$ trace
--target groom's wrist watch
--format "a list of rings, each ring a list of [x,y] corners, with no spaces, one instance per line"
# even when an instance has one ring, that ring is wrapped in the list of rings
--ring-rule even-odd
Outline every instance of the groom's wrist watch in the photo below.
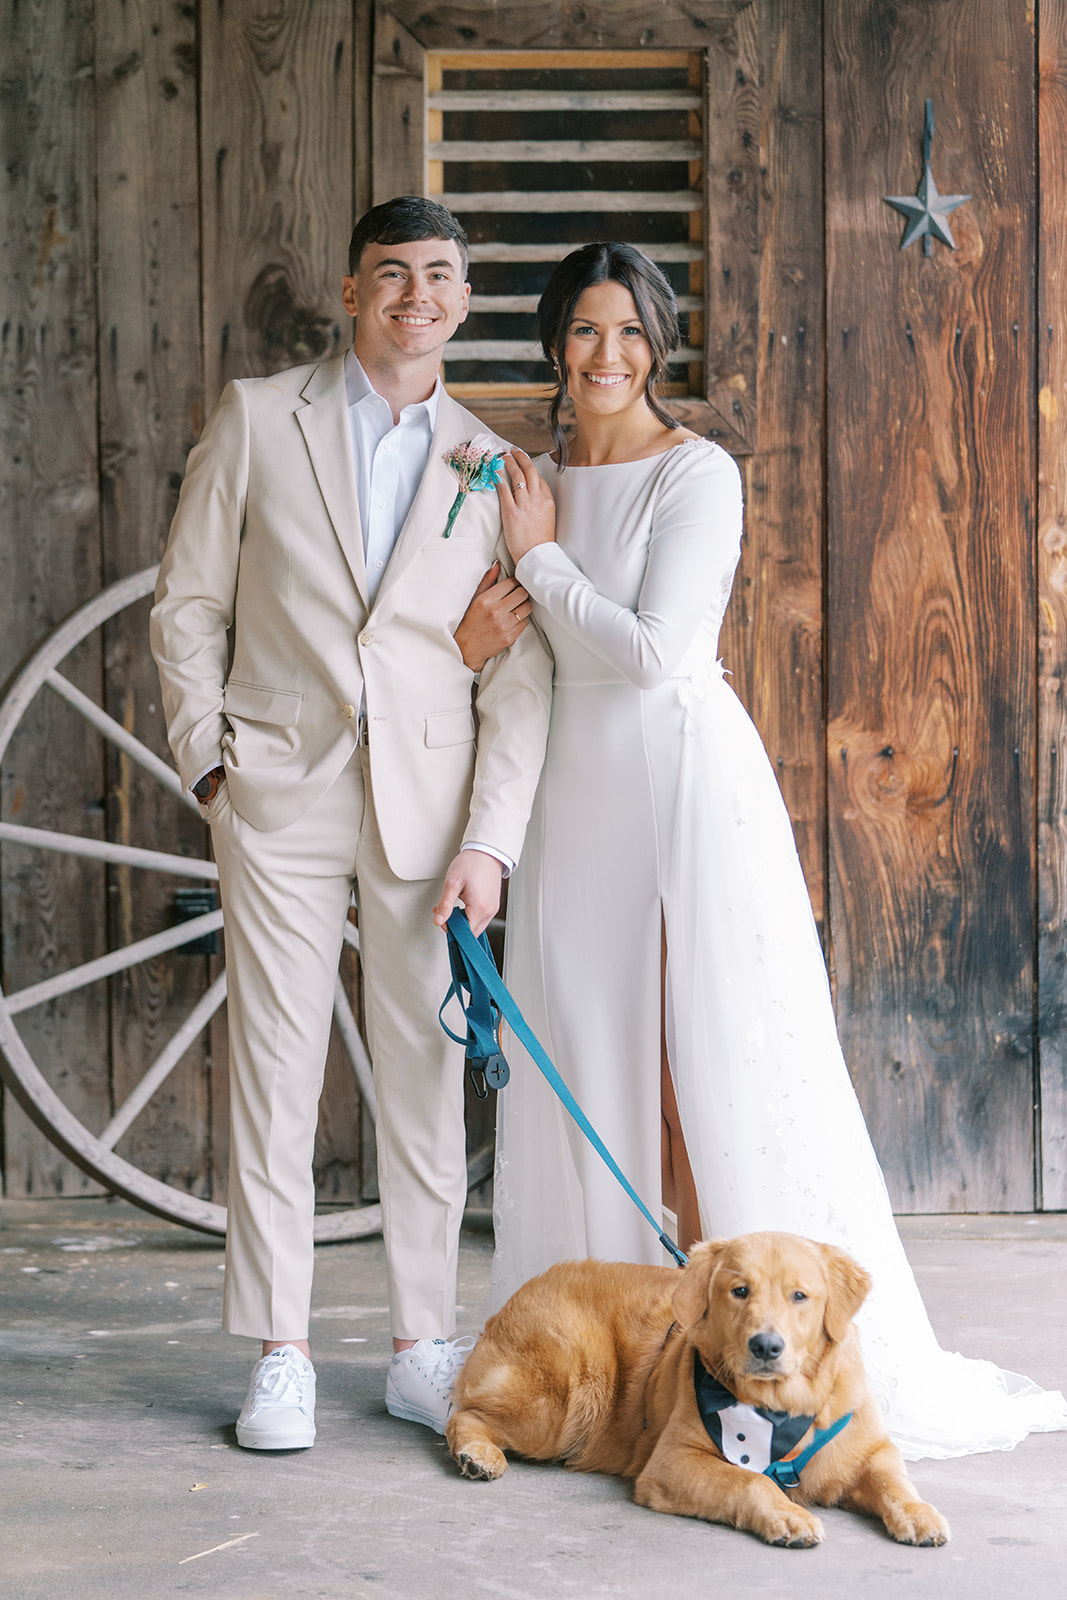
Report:
[[[207,805],[215,796],[226,775],[224,767],[219,765],[209,771],[192,786],[192,792],[195,798],[202,804]]]

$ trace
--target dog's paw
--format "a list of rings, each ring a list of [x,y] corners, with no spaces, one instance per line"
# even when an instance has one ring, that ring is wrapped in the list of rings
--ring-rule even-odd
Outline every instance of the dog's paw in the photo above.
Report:
[[[908,1545],[930,1547],[943,1545],[950,1540],[949,1524],[933,1506],[920,1501],[903,1501],[886,1510],[884,1517],[885,1525],[895,1540]]]
[[[503,1452],[489,1441],[473,1441],[464,1445],[455,1455],[455,1459],[463,1475],[472,1479],[490,1481],[501,1477],[507,1469],[507,1461]]]
[[[777,1546],[796,1548],[810,1548],[822,1542],[825,1536],[821,1521],[801,1506],[790,1504],[785,1508],[778,1511],[756,1530],[767,1543]]]

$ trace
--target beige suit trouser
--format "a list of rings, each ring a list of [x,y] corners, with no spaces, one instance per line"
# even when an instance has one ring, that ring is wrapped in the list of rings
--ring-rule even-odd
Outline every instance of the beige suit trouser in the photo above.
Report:
[[[462,1049],[446,1038],[437,1014],[450,980],[445,936],[431,921],[441,882],[398,880],[388,868],[377,829],[366,750],[360,750],[329,790],[300,819],[274,832],[257,831],[234,811],[224,784],[209,809],[225,919],[231,1099],[231,1143],[223,1325],[228,1331],[271,1341],[307,1337],[313,1264],[314,1142],[343,930],[353,888],[357,896],[366,1015],[378,1105],[376,1133],[393,1336],[405,1340],[454,1334],[458,1238],[466,1192]]]

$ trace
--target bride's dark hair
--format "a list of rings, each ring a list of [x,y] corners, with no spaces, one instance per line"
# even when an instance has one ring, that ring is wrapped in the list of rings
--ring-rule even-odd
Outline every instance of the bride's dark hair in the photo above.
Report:
[[[667,278],[649,258],[630,245],[614,242],[594,242],[568,254],[556,267],[538,305],[540,340],[547,360],[555,367],[558,385],[550,407],[548,421],[562,470],[567,460],[567,442],[559,419],[562,403],[567,397],[567,378],[563,352],[577,302],[587,288],[609,281],[618,282],[632,294],[653,357],[644,395],[652,413],[667,429],[681,426],[656,397],[655,389],[666,373],[670,356],[680,345],[676,296]]]

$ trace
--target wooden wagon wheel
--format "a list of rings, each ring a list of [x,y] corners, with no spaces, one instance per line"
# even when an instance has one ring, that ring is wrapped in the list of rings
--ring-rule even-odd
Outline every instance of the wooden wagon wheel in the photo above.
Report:
[[[212,982],[101,1132],[94,1135],[68,1107],[38,1069],[15,1022],[23,1013],[215,932],[222,926],[222,910],[213,910],[9,994],[0,986],[0,1077],[36,1125],[67,1157],[111,1191],[156,1214],[214,1235],[226,1232],[226,1207],[191,1195],[147,1173],[115,1153],[116,1144],[211,1021],[226,998],[225,971]],[[158,568],[150,567],[111,586],[74,613],[38,648],[0,703],[0,761],[37,692],[45,687],[62,697],[102,736],[174,795],[177,804],[197,811],[196,802],[183,788],[176,772],[58,670],[59,664],[98,627],[152,592]],[[51,851],[201,882],[217,880],[217,869],[211,861],[0,821],[0,841],[31,849]],[[376,1107],[370,1061],[339,974],[335,993],[334,1016],[366,1110],[374,1120]],[[381,1230],[381,1206],[376,1204],[315,1217],[315,1241],[351,1239],[373,1234]],[[468,1185],[482,1183],[492,1170],[492,1142],[473,1153],[468,1162]],[[358,932],[349,922],[345,939],[358,953]]]

